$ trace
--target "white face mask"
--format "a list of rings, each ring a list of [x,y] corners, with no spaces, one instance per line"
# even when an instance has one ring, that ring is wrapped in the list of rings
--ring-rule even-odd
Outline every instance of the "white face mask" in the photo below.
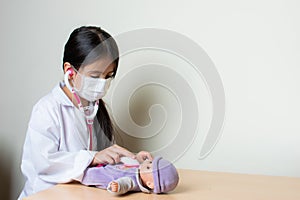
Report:
[[[112,78],[107,79],[97,78],[93,78],[85,76],[77,72],[76,81],[74,81],[74,89],[78,94],[81,97],[87,100],[92,102],[100,99],[104,97],[110,85],[111,79]]]

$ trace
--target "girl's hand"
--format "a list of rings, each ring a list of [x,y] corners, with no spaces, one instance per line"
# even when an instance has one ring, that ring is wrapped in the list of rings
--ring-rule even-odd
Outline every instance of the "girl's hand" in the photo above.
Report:
[[[135,159],[136,157],[135,155],[126,149],[115,144],[103,150],[96,153],[92,162],[91,165],[94,166],[98,164],[115,164],[120,162],[120,158],[123,156],[129,157]]]
[[[137,159],[139,163],[141,163],[148,159],[148,160],[152,161],[153,159],[152,155],[148,152],[146,151],[140,151],[140,152],[136,154],[136,159]]]

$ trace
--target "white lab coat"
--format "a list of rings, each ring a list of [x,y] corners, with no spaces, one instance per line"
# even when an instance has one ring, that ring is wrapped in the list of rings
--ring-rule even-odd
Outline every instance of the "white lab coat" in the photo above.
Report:
[[[81,181],[84,171],[91,163],[96,152],[112,145],[101,129],[98,122],[95,117],[93,136],[93,149],[89,152],[89,135],[84,116],[79,111],[65,94],[61,88],[64,83],[60,83],[47,95],[44,97],[34,106],[29,123],[23,150],[21,169],[26,181],[24,188],[19,199],[45,189],[58,183],[66,183],[74,180]]]

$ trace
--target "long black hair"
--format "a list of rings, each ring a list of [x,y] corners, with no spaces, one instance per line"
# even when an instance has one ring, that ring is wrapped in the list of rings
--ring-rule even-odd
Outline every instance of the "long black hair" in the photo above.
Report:
[[[115,66],[113,76],[114,77],[116,73],[118,67],[119,59],[119,52],[118,47],[115,41],[111,35],[99,27],[91,26],[83,26],[76,29],[71,33],[69,38],[65,46],[64,50],[63,63],[68,62],[75,67],[76,71],[81,67],[90,64],[99,59],[109,56],[112,60]],[[113,127],[112,122],[104,102],[101,98],[99,101],[99,108],[96,116],[99,122],[100,126],[110,141],[112,141],[113,137]]]

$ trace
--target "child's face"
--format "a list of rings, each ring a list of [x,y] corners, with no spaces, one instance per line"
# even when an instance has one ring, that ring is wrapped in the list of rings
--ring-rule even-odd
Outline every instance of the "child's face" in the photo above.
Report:
[[[83,67],[80,67],[78,71],[80,73],[83,75],[94,78],[101,78],[105,79],[110,77],[113,75],[115,67],[115,63],[112,63],[111,59],[105,58],[101,58],[103,59],[98,59],[98,60],[90,64]]]
[[[154,187],[154,180],[152,172],[153,170],[152,165],[152,161],[147,160],[145,161],[141,164],[140,165],[139,170],[140,168],[140,177],[145,185],[151,189],[155,188]]]

